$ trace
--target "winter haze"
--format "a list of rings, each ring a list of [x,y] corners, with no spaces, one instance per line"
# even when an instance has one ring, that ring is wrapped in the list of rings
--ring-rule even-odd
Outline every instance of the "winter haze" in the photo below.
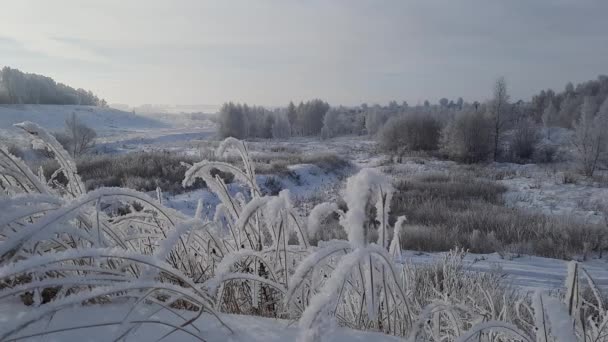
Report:
[[[591,78],[608,64],[604,58],[608,52],[606,12],[608,4],[603,0],[507,1],[360,1],[143,1],[26,1],[6,1],[0,12],[0,52],[6,65],[43,74],[102,93],[114,103],[137,105],[146,103],[219,105],[230,100],[273,106],[320,96],[335,104],[384,103],[394,99],[414,104],[443,97],[483,98],[487,96],[484,86],[502,74],[513,87],[513,97],[527,99],[531,93],[547,87],[560,88],[564,80],[581,81]]]

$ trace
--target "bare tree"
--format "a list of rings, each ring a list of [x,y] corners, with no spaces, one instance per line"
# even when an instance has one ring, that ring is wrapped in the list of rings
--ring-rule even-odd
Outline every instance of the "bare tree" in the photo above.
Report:
[[[57,138],[68,150],[71,155],[75,158],[90,151],[95,145],[96,131],[87,126],[78,119],[75,113],[72,113],[65,122],[65,135]]]
[[[500,77],[496,82],[494,86],[494,95],[488,108],[489,109],[489,113],[492,119],[493,139],[493,145],[494,149],[493,154],[493,160],[496,161],[498,156],[500,140],[501,140],[501,136],[509,121],[509,117],[508,113],[509,109],[509,96],[507,92],[507,85],[504,77]]]
[[[551,140],[550,130],[552,126],[554,126],[557,120],[557,110],[554,105],[552,100],[545,108],[542,115],[542,122],[546,130],[548,139]]]
[[[289,135],[293,136],[296,132],[297,116],[296,108],[293,102],[291,100],[286,111],[287,120],[288,120],[290,128]]]
[[[587,176],[592,176],[601,160],[605,158],[608,151],[608,98],[604,101],[597,115],[595,113],[595,100],[591,97],[586,97],[583,104],[582,109],[581,116],[574,126],[575,132],[573,141],[573,145],[577,151],[576,155],[579,160],[583,174]]]

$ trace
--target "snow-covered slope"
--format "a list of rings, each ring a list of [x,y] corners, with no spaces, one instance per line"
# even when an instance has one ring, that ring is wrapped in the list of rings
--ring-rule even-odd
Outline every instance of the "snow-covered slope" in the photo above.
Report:
[[[25,121],[32,121],[51,131],[62,130],[64,126],[65,119],[74,112],[80,120],[97,131],[99,135],[105,135],[124,130],[156,129],[168,127],[168,124],[152,118],[139,115],[110,108],[105,108],[89,106],[69,105],[0,105],[0,129],[12,131],[12,124]]]

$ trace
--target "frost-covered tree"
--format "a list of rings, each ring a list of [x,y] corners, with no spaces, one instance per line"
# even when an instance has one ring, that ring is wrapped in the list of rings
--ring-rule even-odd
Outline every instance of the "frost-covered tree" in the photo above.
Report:
[[[333,108],[328,111],[324,118],[324,125],[321,134],[323,138],[329,138],[342,135],[361,134],[364,128],[365,120],[365,113],[358,108],[336,107],[338,108]]]
[[[558,120],[558,125],[565,128],[572,128],[577,119],[580,112],[580,107],[582,104],[580,100],[573,96],[568,96],[561,102],[557,120]]]
[[[272,138],[273,136],[273,127],[275,123],[275,116],[271,114],[265,116],[264,125],[262,133],[262,137],[265,138]]]
[[[61,83],[57,83],[51,78],[40,75],[28,73],[24,73],[16,69],[5,67],[0,70],[0,103],[9,104],[60,104],[88,105],[95,106],[100,104],[100,99],[90,91],[82,89],[75,89],[66,85]]]
[[[286,113],[286,117],[288,121],[290,129],[290,135],[294,136],[296,132],[297,116],[296,107],[292,101],[291,100],[288,106],[287,105]]]
[[[377,105],[376,105],[371,108],[365,113],[365,125],[368,135],[375,135],[383,126],[386,122],[392,115],[386,110]]]
[[[552,127],[556,124],[557,120],[557,110],[554,105],[552,101],[548,103],[548,105],[543,112],[542,118],[542,122],[547,132],[547,136],[549,140],[551,139],[550,134],[550,127]]]
[[[462,110],[463,109],[464,101],[462,97],[459,97],[456,103],[457,108],[458,110]]]
[[[219,129],[221,137],[232,137],[241,139],[246,137],[246,131],[245,116],[243,112],[243,107],[230,102],[224,104],[221,108],[219,114]]]
[[[441,149],[451,158],[469,163],[473,163],[487,160],[492,154],[492,150],[493,146],[492,141],[493,137],[492,134],[493,122],[480,111],[472,110],[458,113],[454,119],[450,121],[442,131],[441,140]]]
[[[240,139],[253,138],[271,138],[275,135],[273,129],[278,112],[269,110],[261,106],[250,106],[246,104],[235,104],[230,102],[223,105],[220,110],[218,119],[220,136],[225,137],[235,137]],[[286,136],[299,135],[316,135],[320,134],[325,114],[329,108],[329,104],[320,100],[313,100],[305,103],[301,103],[297,108],[291,103],[281,114],[287,121],[289,125]],[[282,127],[283,121],[278,126]],[[282,137],[286,134],[281,133]]]
[[[330,107],[328,103],[319,99],[315,99],[299,105],[296,111],[297,115],[297,125],[302,135],[310,136],[311,135],[319,135],[323,126],[323,119]]]
[[[5,104],[10,103],[10,99],[7,87],[3,84],[2,80],[0,79],[0,100],[0,104]],[[0,73],[0,78],[3,76]]]
[[[395,100],[393,100],[389,102],[388,106],[389,110],[396,111],[399,109],[399,106]]]
[[[535,153],[539,139],[539,133],[537,124],[530,119],[526,119],[518,122],[510,137],[509,148],[512,158],[517,162],[530,160]]]
[[[65,129],[63,133],[56,134],[57,140],[63,145],[73,158],[78,157],[90,151],[95,145],[96,132],[79,120],[75,113],[72,113],[65,122]]]
[[[572,82],[568,82],[565,87],[565,94],[568,95],[574,95],[575,89],[574,91],[574,86]]]
[[[531,104],[535,121],[541,122],[544,111],[552,101],[558,112],[556,125],[566,128],[571,128],[578,120],[585,97],[590,96],[595,98],[597,104],[602,103],[608,96],[608,77],[601,75],[595,80],[591,80],[575,85],[570,82],[566,84],[563,91],[557,93],[550,89],[541,91],[538,95],[533,96]]]
[[[596,115],[596,103],[592,97],[586,97],[581,110],[581,116],[574,126],[575,134],[573,140],[573,145],[577,151],[576,156],[580,163],[581,170],[585,176],[593,176],[594,173],[599,163],[605,160],[608,149],[608,99],[605,100]]]
[[[398,152],[403,149],[407,149],[416,151],[425,150],[436,150],[438,147],[441,129],[441,125],[438,119],[434,116],[423,113],[411,113],[390,118],[385,124],[378,134],[378,140],[380,145],[385,151],[394,152]]]
[[[272,127],[272,137],[276,139],[285,139],[290,137],[290,125],[288,120],[286,116],[282,115],[277,115],[275,118],[274,123]]]
[[[323,127],[321,133],[322,138],[327,139],[325,138],[330,138],[336,136],[340,133],[342,122],[341,117],[341,111],[334,109],[330,109],[324,117],[323,123]]]
[[[509,121],[509,96],[507,90],[507,84],[504,77],[500,77],[495,83],[493,93],[493,97],[488,108],[492,123],[493,143],[493,160],[496,161],[499,153],[499,146],[503,132],[506,128]]]

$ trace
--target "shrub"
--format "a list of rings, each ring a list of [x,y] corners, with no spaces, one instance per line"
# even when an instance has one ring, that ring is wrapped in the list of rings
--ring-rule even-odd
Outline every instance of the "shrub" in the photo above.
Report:
[[[317,152],[311,153],[306,153],[291,151],[287,153],[273,153],[271,154],[261,153],[254,155],[251,159],[255,162],[257,174],[268,174],[293,177],[293,173],[289,170],[288,166],[298,164],[311,164],[317,166],[327,173],[342,174],[350,168],[351,164],[350,162],[334,153]]]
[[[441,125],[438,119],[428,114],[422,114],[409,114],[389,119],[384,125],[380,131],[378,137],[379,142],[382,149],[389,152],[397,152],[399,149],[404,148],[414,151],[424,151],[437,150],[439,143]]]
[[[91,190],[104,186],[112,186],[125,187],[140,191],[152,191],[159,187],[165,192],[172,193],[180,193],[187,190],[180,185],[187,167],[184,163],[191,164],[197,161],[194,157],[166,152],[135,152],[121,155],[102,155],[86,156],[77,160],[77,168],[87,188]],[[200,188],[205,184],[199,180],[192,188]],[[227,182],[231,181],[231,177],[225,174]]]
[[[281,190],[283,190],[283,186],[281,182],[278,178],[273,176],[270,176],[265,179],[263,184],[264,186],[265,193],[269,195],[274,196],[278,195]]]
[[[532,159],[533,155],[535,154],[537,145],[540,139],[538,128],[535,123],[530,120],[524,120],[518,124],[514,130],[509,143],[509,149],[513,160],[516,162],[526,161]]]
[[[563,179],[562,177],[563,184],[577,184],[578,182],[577,180],[578,178],[576,174],[569,172],[564,172],[563,175]]]
[[[557,147],[554,145],[542,143],[537,145],[532,158],[535,163],[550,163],[555,161],[557,153]]]
[[[341,157],[334,153],[315,153],[311,154],[306,154],[301,157],[301,162],[305,164],[312,164],[317,166],[322,169],[327,173],[332,173],[339,174],[344,172],[344,170],[350,168],[351,164],[349,161]]]
[[[442,149],[450,158],[468,163],[474,163],[487,160],[491,156],[493,151],[491,127],[492,127],[492,122],[480,112],[463,112],[458,115],[443,129],[441,139],[441,145]]]
[[[594,101],[591,97],[586,97],[581,112],[581,116],[574,126],[574,136],[572,140],[572,144],[576,151],[575,155],[580,165],[581,171],[585,176],[592,177],[594,173],[600,165],[608,159],[608,97],[604,102],[596,115]]]

